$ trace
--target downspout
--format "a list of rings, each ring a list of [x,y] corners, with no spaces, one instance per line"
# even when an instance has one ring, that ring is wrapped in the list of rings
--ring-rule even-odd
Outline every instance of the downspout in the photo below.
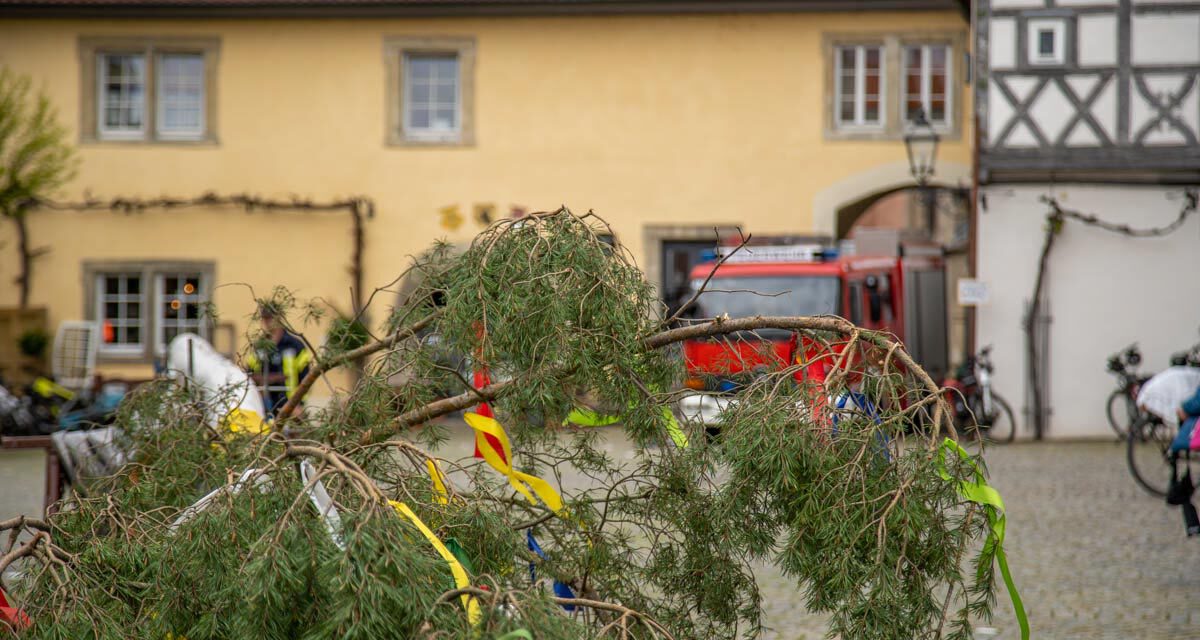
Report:
[[[963,5],[969,24],[971,65],[974,69],[971,75],[972,91],[972,168],[971,200],[968,212],[968,277],[974,279],[977,275],[977,244],[981,174],[980,165],[982,139],[979,97],[981,93],[977,88],[980,78],[981,61],[978,55],[978,26],[976,14],[968,0],[964,0]],[[966,309],[965,355],[972,355],[976,352],[977,307],[971,306]]]

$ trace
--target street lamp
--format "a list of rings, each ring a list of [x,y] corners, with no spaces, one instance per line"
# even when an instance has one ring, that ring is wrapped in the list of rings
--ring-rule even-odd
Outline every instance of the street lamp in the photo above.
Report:
[[[926,118],[923,110],[919,108],[904,139],[911,174],[917,184],[920,195],[925,200],[928,233],[933,237],[935,218],[935,202],[934,195],[928,185],[929,180],[934,174],[938,145],[940,137]]]

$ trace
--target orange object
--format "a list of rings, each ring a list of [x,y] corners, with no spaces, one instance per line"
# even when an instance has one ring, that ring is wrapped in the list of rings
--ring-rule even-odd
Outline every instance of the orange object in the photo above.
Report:
[[[107,320],[103,322],[102,327],[103,341],[106,343],[112,343],[115,339],[113,326],[112,326],[111,322]]]

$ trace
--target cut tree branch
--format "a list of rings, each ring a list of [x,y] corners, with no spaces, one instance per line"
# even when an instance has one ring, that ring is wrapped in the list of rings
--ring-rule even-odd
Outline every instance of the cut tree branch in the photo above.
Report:
[[[940,394],[941,388],[899,343],[881,332],[865,331],[845,319],[835,316],[756,316],[745,318],[731,319],[724,317],[698,324],[661,331],[644,339],[641,345],[648,349],[658,349],[681,341],[747,331],[767,329],[780,329],[794,331],[820,331],[837,333],[846,336],[858,334],[859,338],[891,353],[905,369],[917,378],[928,394]],[[493,401],[508,393],[514,381],[503,381],[438,400],[402,414],[393,422],[401,428],[421,423],[467,408],[481,401]],[[943,402],[940,398],[934,404],[932,420],[935,430],[930,447],[937,446],[937,432],[944,427],[951,436],[957,438],[957,433]],[[373,427],[362,434],[360,444],[365,446],[387,437],[383,427]]]
[[[397,330],[383,339],[344,353],[327,361],[314,363],[277,415],[274,429],[279,430],[283,423],[290,418],[313,385],[324,373],[348,363],[392,347],[405,339],[415,335],[427,327],[439,316],[441,312],[435,312],[412,324]]]

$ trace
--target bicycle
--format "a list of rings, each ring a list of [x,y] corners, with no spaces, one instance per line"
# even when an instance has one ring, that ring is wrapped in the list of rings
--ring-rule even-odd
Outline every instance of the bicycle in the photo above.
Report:
[[[1164,421],[1161,417],[1148,411],[1137,405],[1135,392],[1132,397],[1132,421],[1126,438],[1127,446],[1127,463],[1137,484],[1152,495],[1161,498],[1165,497],[1173,475],[1189,469],[1195,477],[1200,471],[1200,455],[1194,455],[1188,450],[1172,453],[1170,447],[1178,432],[1178,425]],[[1171,367],[1200,367],[1200,345],[1194,345],[1187,350],[1173,354],[1171,360]],[[1139,391],[1149,378],[1143,377],[1139,383]]]
[[[1141,387],[1152,375],[1139,375],[1136,370],[1143,360],[1136,343],[1135,343],[1109,356],[1107,363],[1107,370],[1118,378],[1118,386],[1108,397],[1106,404],[1106,413],[1110,426],[1119,438],[1124,439],[1128,436],[1130,426],[1138,419],[1140,412],[1135,401]]]
[[[954,409],[956,426],[964,433],[985,439],[994,443],[1008,443],[1015,439],[1016,425],[1012,408],[1006,400],[992,389],[991,377],[995,367],[990,359],[991,345],[982,349],[977,356],[971,356],[960,366],[956,376],[945,383],[947,399]]]
[[[1181,476],[1189,468],[1194,478],[1200,473],[1200,455],[1188,450],[1172,453],[1170,446],[1177,432],[1177,426],[1165,422],[1151,414],[1142,411],[1139,418],[1131,428],[1127,440],[1127,462],[1136,483],[1149,494],[1158,498],[1165,498],[1173,475]]]

